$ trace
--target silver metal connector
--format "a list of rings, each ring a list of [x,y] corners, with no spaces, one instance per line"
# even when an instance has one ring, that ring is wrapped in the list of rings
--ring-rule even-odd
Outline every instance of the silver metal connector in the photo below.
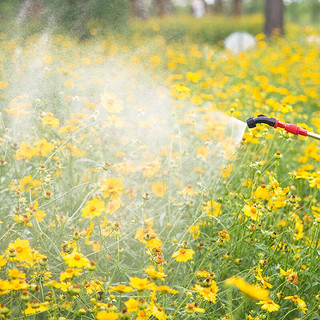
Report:
[[[315,133],[309,132],[308,130],[307,135],[307,136],[311,137],[315,139],[320,140],[320,135]]]

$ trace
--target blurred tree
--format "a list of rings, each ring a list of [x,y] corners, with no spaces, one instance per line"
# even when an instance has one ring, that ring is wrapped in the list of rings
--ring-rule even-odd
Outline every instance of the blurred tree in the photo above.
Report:
[[[157,15],[161,17],[172,12],[172,8],[173,6],[171,0],[155,0],[155,4],[157,8]]]
[[[148,3],[146,0],[135,0],[136,4],[136,14],[139,18],[144,19],[145,19],[149,18],[150,14]]]
[[[165,15],[166,11],[166,0],[156,0],[156,3],[158,7],[158,15],[161,17]]]
[[[40,1],[41,0],[24,0],[20,11],[19,18],[23,21],[28,21],[32,19],[36,19],[38,18],[40,14],[42,9],[43,9],[41,4]]]
[[[137,16],[137,5],[136,0],[129,0],[129,4],[130,16],[133,17]]]
[[[273,33],[278,32],[282,35],[284,34],[283,16],[284,14],[284,4],[283,0],[266,0],[265,3],[265,33],[269,38]]]
[[[214,5],[214,9],[216,14],[222,14],[223,12],[223,1],[221,0],[216,0]]]
[[[239,17],[241,15],[242,9],[242,0],[233,0],[232,3],[232,15],[235,17]]]
[[[63,28],[72,31],[80,37],[90,34],[87,28],[89,22],[95,21],[99,22],[105,27],[110,29],[113,31],[122,30],[126,26],[128,11],[128,0],[39,0],[43,7],[42,19],[38,21],[39,27],[43,28],[49,18],[53,17],[54,20],[59,28]]]
[[[313,23],[317,23],[319,21],[320,9],[320,2],[317,0],[311,0],[311,18]]]
[[[245,1],[245,7],[246,13],[250,14],[254,14],[263,12],[264,8],[264,2],[260,0],[261,1],[257,1],[249,0],[250,1]]]

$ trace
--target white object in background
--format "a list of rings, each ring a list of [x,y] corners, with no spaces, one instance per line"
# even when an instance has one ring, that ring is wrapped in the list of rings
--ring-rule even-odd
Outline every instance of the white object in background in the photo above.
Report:
[[[316,35],[310,35],[307,37],[307,41],[310,43],[319,44],[320,42],[320,37]]]
[[[229,50],[234,54],[241,52],[247,51],[249,49],[254,47],[256,43],[255,37],[246,32],[234,32],[227,37],[224,42],[225,47]]]
[[[205,14],[205,6],[203,0],[192,0],[191,6],[194,17],[199,18],[203,17]]]

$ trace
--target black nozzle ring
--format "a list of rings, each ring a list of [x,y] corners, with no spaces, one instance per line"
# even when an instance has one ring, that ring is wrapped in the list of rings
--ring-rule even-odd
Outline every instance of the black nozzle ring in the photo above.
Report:
[[[255,118],[253,117],[249,117],[246,121],[249,128],[255,128],[257,123],[264,123],[269,125],[270,126],[274,127],[276,123],[277,119],[265,116],[265,115],[262,114]]]

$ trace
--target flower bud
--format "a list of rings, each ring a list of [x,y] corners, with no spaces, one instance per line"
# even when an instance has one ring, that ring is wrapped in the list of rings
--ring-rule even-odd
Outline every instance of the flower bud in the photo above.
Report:
[[[47,301],[51,301],[53,299],[53,295],[52,292],[48,292],[45,297],[46,302]]]
[[[28,292],[25,290],[21,292],[20,300],[21,299],[22,301],[26,301],[25,302],[30,300],[30,296]]]
[[[219,238],[216,242],[216,244],[220,247],[221,247],[225,246],[225,240],[221,238]]]
[[[9,313],[10,311],[8,308],[1,304],[0,307],[0,315],[5,315]]]
[[[80,239],[80,235],[79,232],[75,231],[73,234],[73,239],[76,241]]]
[[[40,305],[38,301],[36,300],[31,300],[30,303],[31,304],[31,308],[36,309],[40,307]]]
[[[82,307],[78,310],[78,314],[81,316],[86,314],[86,310],[84,306]]]
[[[94,261],[90,261],[87,267],[85,268],[90,271],[95,271],[96,269],[96,263]]]
[[[79,284],[76,284],[72,285],[67,288],[67,292],[71,295],[74,296],[72,295],[76,295],[80,294],[81,290],[81,288]]]
[[[50,190],[46,190],[45,192],[44,190],[43,197],[48,200],[51,199],[52,195],[52,192]]]
[[[109,162],[104,162],[102,165],[102,169],[106,171],[108,171],[111,166]]]

